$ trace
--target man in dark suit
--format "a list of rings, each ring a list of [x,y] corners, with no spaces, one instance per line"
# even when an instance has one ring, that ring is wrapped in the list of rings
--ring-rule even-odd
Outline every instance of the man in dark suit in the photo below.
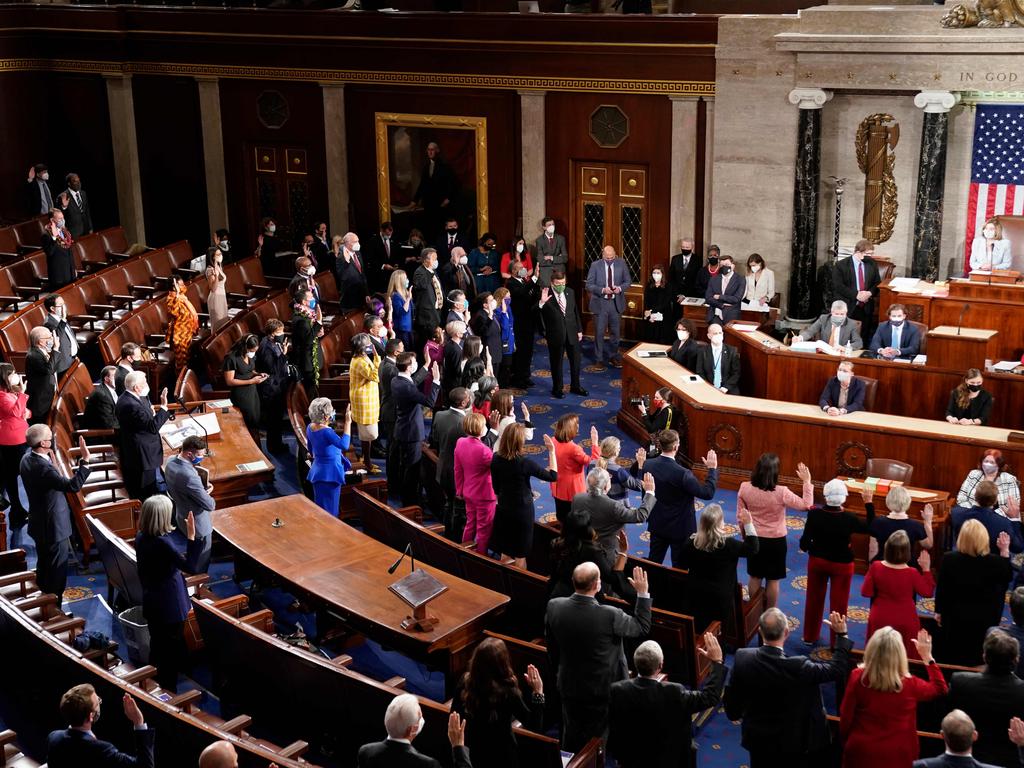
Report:
[[[358,768],[441,768],[441,763],[435,759],[420,753],[412,746],[412,742],[423,729],[422,712],[416,696],[409,694],[400,694],[388,705],[384,719],[388,736],[385,741],[366,744],[359,749],[357,760]],[[472,768],[469,752],[465,745],[465,723],[456,712],[451,712],[448,723],[448,735],[452,750],[452,761],[455,768]]]
[[[848,308],[845,301],[838,299],[832,303],[829,314],[821,315],[817,320],[794,337],[794,341],[823,341],[836,349],[845,349],[848,344],[852,351],[862,349],[863,345],[861,331],[858,327],[858,323],[848,317]]]
[[[871,338],[876,324],[876,303],[879,293],[880,273],[873,259],[874,245],[867,239],[857,242],[853,255],[849,258],[838,261],[834,267],[833,280],[833,287],[836,297],[845,301],[850,309],[850,318],[862,321],[861,334],[862,338]]]
[[[589,519],[589,524],[597,536],[594,544],[605,552],[611,563],[615,561],[619,547],[619,539],[625,524],[640,524],[647,521],[656,503],[655,491],[656,485],[653,476],[649,474],[644,476],[642,500],[638,508],[633,508],[622,501],[610,498],[608,494],[611,489],[611,477],[605,469],[596,467],[587,474],[587,490],[575,495],[572,500],[572,513]]]
[[[819,398],[819,405],[829,416],[839,416],[864,410],[864,402],[866,389],[864,383],[853,375],[853,363],[847,359],[839,363],[836,376],[831,378],[826,384]]]
[[[739,319],[741,315],[741,304],[746,288],[746,281],[740,276],[735,274],[732,256],[726,255],[721,259],[719,271],[710,278],[704,297],[708,306],[706,320],[710,323],[717,320],[723,323]]]
[[[58,379],[66,372],[77,357],[79,348],[75,332],[67,321],[67,309],[64,297],[59,294],[49,294],[44,299],[44,307],[47,313],[44,323],[58,342],[55,346],[54,356],[55,360],[55,369]]]
[[[75,277],[74,261],[71,252],[72,238],[70,232],[66,229],[64,213],[55,207],[51,212],[51,217],[41,236],[41,248],[46,254],[49,287],[54,290],[70,284],[74,281]]]
[[[443,294],[441,285],[436,273],[438,266],[438,252],[431,248],[425,248],[421,256],[421,264],[415,271],[412,281],[412,291],[415,310],[413,321],[416,349],[412,351],[420,358],[427,341],[431,339],[435,328],[440,327],[440,310],[443,305]]]
[[[49,175],[47,166],[43,164],[37,164],[28,170],[27,191],[27,211],[29,216],[33,217],[50,213],[54,202],[52,192],[48,183]]]
[[[70,510],[64,493],[75,493],[81,489],[90,473],[88,463],[90,455],[83,439],[79,438],[80,460],[71,478],[64,478],[54,464],[52,431],[46,424],[35,424],[26,431],[26,442],[31,450],[23,455],[19,470],[29,504],[28,532],[35,542],[37,551],[36,582],[42,592],[55,594],[60,603],[66,585],[68,564],[71,556],[70,538],[72,534]]]
[[[951,514],[954,542],[965,522],[972,519],[982,523],[989,535],[991,551],[999,550],[997,542],[1001,533],[1005,532],[1009,539],[1009,551],[1014,554],[1024,551],[1024,533],[1022,527],[1019,502],[1012,496],[1005,515],[997,511],[998,503],[998,487],[993,481],[983,480],[974,488],[974,506],[968,507],[958,505],[953,507]]]
[[[906,310],[903,304],[892,304],[888,309],[889,320],[880,324],[875,331],[868,348],[882,358],[887,359],[905,358],[912,359],[920,352],[921,338],[920,333],[915,325],[906,320]]]
[[[443,159],[439,145],[435,142],[430,142],[427,147],[427,157],[421,169],[419,183],[414,196],[414,204],[423,207],[425,235],[430,239],[437,237],[446,216],[450,217],[456,204],[459,190],[458,180],[451,166]]]
[[[820,684],[844,679],[849,670],[849,656],[852,644],[847,636],[846,618],[835,612],[830,615],[829,623],[836,637],[836,646],[829,660],[816,661],[804,656],[787,657],[783,648],[789,633],[788,619],[779,608],[770,608],[759,617],[763,647],[739,649],[736,654],[729,685],[725,691],[725,711],[730,720],[742,720],[741,744],[750,752],[750,768],[784,766],[791,768],[817,768],[830,762],[824,753],[829,744],[829,734],[820,689]]]
[[[121,345],[120,356],[117,362],[117,369],[115,377],[115,388],[119,396],[124,390],[124,383],[126,376],[134,370],[134,363],[142,361],[142,351],[139,345],[133,342],[126,342]]]
[[[611,686],[608,749],[622,768],[696,768],[696,746],[692,740],[691,715],[717,705],[721,699],[725,681],[722,649],[713,633],[707,631],[704,635],[704,647],[698,650],[711,661],[710,671],[700,691],[691,691],[677,683],[659,681],[663,663],[663,652],[658,643],[652,640],[645,641],[636,650],[633,657],[637,674],[636,678],[618,681]]]
[[[551,271],[551,286],[541,288],[540,307],[545,326],[545,335],[547,339],[552,383],[552,396],[559,399],[564,398],[562,362],[563,353],[568,358],[570,369],[570,392],[584,397],[590,394],[580,385],[580,344],[582,340],[582,324],[573,291],[566,284],[566,275],[562,270]]]
[[[597,603],[596,596],[601,590],[600,570],[593,562],[584,562],[574,569],[572,579],[575,592],[571,597],[554,598],[548,602],[545,620],[545,636],[553,670],[557,670],[557,685],[562,701],[563,749],[574,753],[595,737],[604,738],[607,729],[610,690],[613,683],[629,678],[622,642],[624,638],[644,637],[649,631],[651,624],[651,598],[646,573],[639,567],[634,568],[630,584],[637,592],[635,614],[631,616],[618,608]]]
[[[59,195],[58,204],[65,215],[68,229],[73,237],[77,238],[93,232],[93,226],[88,198],[82,187],[80,177],[74,173],[69,173],[66,177],[67,188]]]
[[[605,364],[604,341],[605,328],[609,330],[610,340],[608,362],[612,367],[621,368],[622,362],[619,350],[621,317],[626,308],[625,291],[632,283],[632,278],[625,260],[619,257],[612,246],[605,246],[602,251],[602,258],[593,262],[588,271],[585,287],[590,296],[589,307],[595,322],[594,330],[595,360],[600,365]]]
[[[315,279],[316,269],[309,255],[305,255],[309,253],[308,246],[304,246],[304,254],[295,259],[295,273],[291,278],[288,288],[289,295],[293,296],[300,287],[308,288],[312,293],[318,305],[320,301],[319,285]]]
[[[978,762],[972,755],[972,747],[978,736],[974,723],[966,713],[958,709],[954,709],[942,719],[941,731],[945,745],[945,753],[937,757],[916,760],[913,764],[913,768],[996,768],[988,764]]]
[[[101,372],[101,380],[94,388],[87,399],[83,416],[83,426],[87,429],[105,430],[119,428],[115,408],[118,397],[115,385],[117,366],[105,366]]]
[[[703,461],[708,470],[707,480],[702,483],[694,474],[676,461],[680,441],[678,432],[666,429],[657,436],[661,455],[642,462],[642,471],[653,476],[657,493],[657,500],[648,519],[648,531],[650,535],[650,546],[649,559],[660,564],[671,546],[671,558],[673,567],[682,567],[682,552],[685,543],[696,530],[694,498],[712,499],[716,490],[718,477],[717,456],[714,450],[709,450]]]
[[[467,308],[477,294],[474,278],[468,267],[468,257],[464,249],[460,246],[456,246],[451,252],[448,260],[441,264],[437,273],[443,291],[446,296],[456,290],[462,291],[467,298]]]
[[[328,230],[326,222],[321,221],[314,224],[313,238],[310,248],[314,260],[317,265],[318,271],[322,272],[327,271],[333,274],[335,270],[334,258],[331,247],[331,243],[328,239]]]
[[[153,768],[155,731],[147,727],[144,718],[133,697],[126,692],[122,699],[122,705],[126,718],[132,723],[135,736],[136,756],[120,752],[113,744],[97,739],[92,732],[92,726],[100,717],[101,701],[91,684],[81,684],[70,689],[62,697],[59,711],[69,726],[66,730],[52,731],[48,737],[47,762],[51,768],[126,768],[130,766],[141,768]]]
[[[45,423],[50,410],[56,389],[56,366],[59,340],[55,338],[50,329],[44,326],[36,326],[30,332],[30,348],[27,353],[25,362],[26,378],[27,407],[31,412],[30,424]]]
[[[1024,715],[1024,682],[1014,674],[1020,653],[1020,647],[1016,639],[1000,629],[989,630],[983,644],[983,657],[985,664],[981,672],[958,672],[953,674],[950,681],[949,696],[950,705],[965,712],[977,726],[979,736],[973,751],[978,760],[1001,766],[1017,766],[1020,758],[1017,747],[1006,737],[1010,717]]]
[[[396,360],[397,374],[392,381],[392,397],[395,407],[395,439],[390,450],[396,453],[392,462],[400,468],[398,480],[394,493],[400,496],[403,506],[420,505],[420,465],[422,457],[422,442],[424,438],[424,426],[422,406],[433,407],[440,389],[440,369],[435,361],[431,366],[432,383],[430,395],[426,395],[413,379],[417,369],[415,353],[403,352]]]
[[[513,261],[510,266],[512,276],[507,282],[513,319],[513,333],[515,341],[516,353],[513,358],[513,364],[510,385],[515,388],[527,388],[533,386],[534,382],[530,377],[536,328],[536,314],[540,290],[538,284],[539,267],[535,268],[534,274],[530,275],[521,261]]]
[[[449,216],[446,221],[444,230],[436,240],[435,247],[439,255],[439,259],[442,263],[446,261],[450,258],[453,251],[457,248],[461,249],[464,254],[472,247],[468,239],[460,230],[458,221],[456,218]]]
[[[217,505],[211,494],[213,485],[207,485],[208,473],[201,474],[197,468],[206,455],[206,439],[199,435],[190,435],[184,439],[177,455],[167,461],[164,468],[168,494],[173,502],[176,528],[184,535],[188,530],[188,516],[192,514],[195,532],[203,541],[203,547],[196,563],[196,572],[206,572],[210,562],[212,545],[212,515]]]
[[[401,258],[399,246],[393,239],[393,227],[391,221],[385,221],[380,226],[378,233],[365,239],[365,263],[369,279],[371,291],[382,292],[386,290],[393,272],[401,266],[400,262]]]
[[[568,254],[566,241],[563,235],[556,234],[554,218],[546,217],[542,221],[542,232],[535,241],[536,262],[539,268],[539,286],[544,287],[551,285],[552,274],[555,270],[566,271],[568,264]]]
[[[740,360],[739,351],[733,346],[724,344],[724,333],[722,325],[718,322],[713,322],[708,327],[707,333],[709,344],[698,351],[696,373],[718,389],[729,394],[740,394]]]
[[[149,398],[150,389],[144,372],[134,371],[125,378],[126,389],[120,396],[115,407],[115,411],[120,427],[120,446],[119,457],[125,486],[130,498],[143,500],[156,493],[163,491],[165,486],[161,467],[163,463],[163,445],[158,431],[169,418],[167,406],[167,388],[162,389],[159,410],[155,415]]]
[[[366,272],[359,253],[360,248],[359,239],[355,233],[349,232],[344,235],[336,266],[336,276],[339,295],[340,310],[344,312],[355,309],[363,309],[369,305],[369,299]]]
[[[681,242],[681,251],[673,256],[669,265],[669,285],[677,303],[681,304],[684,298],[689,297],[703,298],[703,293],[697,293],[697,279],[702,265],[700,257],[693,253],[694,243],[691,237],[684,237]]]
[[[448,408],[436,413],[432,422],[430,441],[430,446],[436,451],[438,458],[435,478],[445,494],[445,536],[454,541],[461,542],[465,521],[465,502],[456,498],[454,471],[454,453],[458,439],[466,436],[463,426],[463,419],[471,410],[472,398],[468,388],[456,387],[448,392]]]

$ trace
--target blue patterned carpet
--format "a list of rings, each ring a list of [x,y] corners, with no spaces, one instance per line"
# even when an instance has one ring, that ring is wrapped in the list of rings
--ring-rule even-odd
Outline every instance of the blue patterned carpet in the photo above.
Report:
[[[585,339],[582,384],[590,393],[586,399],[568,393],[562,401],[550,397],[550,372],[546,346],[541,339],[535,351],[532,374],[537,385],[525,393],[517,392],[517,401],[527,402],[537,431],[535,441],[527,450],[538,455],[544,453],[541,435],[550,432],[553,421],[566,412],[580,414],[580,445],[589,449],[590,426],[597,426],[600,438],[613,433],[622,438],[622,456],[631,458],[639,445],[615,429],[615,416],[621,400],[621,371],[610,368],[603,371],[593,364],[592,344]],[[100,562],[94,561],[88,571],[73,567],[65,597],[66,608],[87,619],[89,629],[121,639],[121,632],[105,601],[106,581]],[[803,513],[791,512],[786,521],[789,529],[788,574],[781,586],[780,606],[789,616],[794,631],[785,648],[790,655],[808,652],[800,640],[806,582],[806,556],[797,548],[805,517]],[[372,642],[357,649],[345,649],[356,658],[356,668],[379,679],[398,673],[408,678],[410,690],[443,701],[446,697],[438,676],[392,652],[385,651]],[[699,728],[700,766],[745,767],[748,757],[739,744],[739,729],[719,709]],[[253,498],[274,497],[298,492],[293,458],[273,456],[277,471],[273,485],[254,489]],[[869,603],[859,595],[862,578],[855,575],[851,591],[849,617],[851,638],[858,648],[864,646]],[[214,589],[221,597],[238,592],[241,587],[233,581],[231,562],[215,562],[210,569]],[[630,552],[643,557],[648,553],[648,536],[643,525],[627,526]],[[555,513],[547,484],[534,481],[534,493],[538,519]],[[722,505],[727,522],[735,523],[736,495],[732,490],[719,490],[713,501]],[[199,668],[193,675],[196,687],[205,690],[209,672]],[[831,686],[825,686],[826,703],[831,712],[836,710]],[[30,537],[15,543],[27,548],[34,563],[34,549]],[[933,610],[932,600],[923,600],[919,607],[925,614]],[[217,708],[216,699],[207,693],[204,706]],[[747,576],[741,563],[739,578],[744,582]],[[811,653],[828,653],[821,645]],[[289,621],[305,619],[290,615]],[[269,604],[275,595],[266,595]]]

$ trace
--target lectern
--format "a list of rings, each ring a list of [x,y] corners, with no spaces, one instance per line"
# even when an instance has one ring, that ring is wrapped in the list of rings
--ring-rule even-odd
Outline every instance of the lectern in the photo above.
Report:
[[[928,331],[927,361],[929,365],[963,371],[972,368],[984,370],[986,360],[995,359],[990,350],[996,349],[993,342],[999,332],[994,330],[967,328],[959,328],[952,326],[939,326]]]
[[[412,615],[407,617],[400,625],[402,629],[413,631],[430,632],[439,621],[436,616],[428,616],[427,611],[427,603],[444,593],[449,588],[424,570],[420,569],[414,571],[388,587],[396,595],[413,609]]]

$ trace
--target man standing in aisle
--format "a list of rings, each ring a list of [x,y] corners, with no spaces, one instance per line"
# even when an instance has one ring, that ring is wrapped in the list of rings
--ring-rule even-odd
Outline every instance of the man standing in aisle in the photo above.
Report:
[[[608,364],[616,368],[622,368],[622,360],[619,351],[621,317],[625,309],[625,290],[632,282],[628,267],[623,259],[617,255],[613,247],[607,244],[602,251],[602,259],[591,264],[586,280],[585,286],[590,296],[590,308],[595,319],[595,359],[598,364],[603,366],[605,362],[604,337],[606,328],[610,330],[610,349],[608,355]]]

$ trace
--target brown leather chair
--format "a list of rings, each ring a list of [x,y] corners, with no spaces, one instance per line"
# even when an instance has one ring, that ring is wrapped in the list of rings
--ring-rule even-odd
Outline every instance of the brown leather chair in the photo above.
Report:
[[[870,412],[874,409],[878,386],[878,379],[862,376],[854,376],[865,384],[864,410]]]
[[[920,343],[919,354],[926,355],[928,327],[927,324],[921,322],[910,320],[906,321],[915,327],[919,333],[920,339]]]
[[[892,262],[888,256],[876,254],[873,258],[879,271],[881,281],[887,280],[893,277],[896,265]]]
[[[910,485],[914,467],[908,463],[894,459],[884,458],[869,458],[866,463],[865,470],[867,476],[890,480],[902,481],[906,485]]]

